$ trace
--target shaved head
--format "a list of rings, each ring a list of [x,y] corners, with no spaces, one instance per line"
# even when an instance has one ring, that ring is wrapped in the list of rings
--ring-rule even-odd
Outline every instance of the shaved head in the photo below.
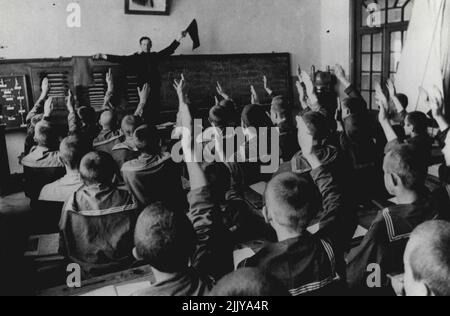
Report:
[[[269,183],[266,189],[265,198],[268,215],[274,222],[291,232],[303,232],[307,227],[310,221],[311,216],[310,212],[314,200],[316,196],[313,185],[305,179],[292,173],[284,173],[273,178]]]
[[[418,226],[411,235],[410,240],[405,251],[404,259],[405,263],[405,289],[407,295],[419,295],[420,292],[425,293],[428,289],[428,295],[443,296],[450,296],[450,223],[442,221],[431,221]]]
[[[140,215],[137,222],[135,232],[135,238],[136,252],[139,257],[154,268],[162,272],[168,273],[183,272],[188,265],[189,260],[195,249],[197,238],[192,224],[185,214],[182,214],[173,210],[160,201],[147,207]]]
[[[103,129],[105,130],[114,128],[116,124],[116,118],[113,112],[111,111],[105,111],[101,114],[99,122]]]
[[[122,121],[121,126],[122,131],[126,137],[133,137],[133,135],[135,131],[142,123],[140,118],[136,116],[132,115],[129,115],[124,117]]]

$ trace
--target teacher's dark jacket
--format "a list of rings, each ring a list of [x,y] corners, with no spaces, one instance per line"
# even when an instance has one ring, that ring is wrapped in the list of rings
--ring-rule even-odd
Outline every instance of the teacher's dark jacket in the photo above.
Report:
[[[138,86],[142,87],[145,83],[149,83],[152,88],[160,87],[161,83],[161,77],[159,69],[159,63],[161,59],[170,56],[174,54],[176,50],[180,45],[179,41],[174,41],[169,47],[159,52],[143,53],[139,53],[129,56],[125,56],[107,55],[107,60],[114,63],[118,63],[126,67],[128,72],[137,75]]]

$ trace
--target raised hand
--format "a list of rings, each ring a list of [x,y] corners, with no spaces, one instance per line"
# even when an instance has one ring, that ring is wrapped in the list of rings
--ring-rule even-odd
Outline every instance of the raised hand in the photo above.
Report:
[[[182,31],[180,34],[179,39],[178,37],[177,42],[180,42],[187,36],[188,32],[186,31]]]
[[[46,101],[44,105],[44,117],[50,117],[50,116],[54,109],[54,105],[53,98],[51,97],[49,97]]]
[[[251,96],[251,104],[260,104],[260,100],[255,88],[252,84],[250,88]]]
[[[375,96],[376,102],[379,107],[379,114],[378,118],[380,123],[384,123],[389,122],[388,116],[387,114],[388,102],[387,98],[383,92],[380,84],[376,84],[375,89]]]
[[[305,71],[301,71],[300,78],[301,76],[301,82],[304,83],[304,84],[306,88],[306,92],[308,97],[315,95],[314,86],[313,82],[309,74]]]
[[[113,78],[112,69],[110,68],[108,72],[106,74],[106,81],[108,88],[108,90],[107,91],[111,93],[114,91],[114,82]]]
[[[140,103],[147,103],[147,101],[151,91],[151,89],[148,83],[147,83],[141,88],[137,87],[138,94],[140,99]]]
[[[213,97],[215,98],[215,106],[219,106],[220,102],[218,97],[217,96]]]
[[[429,100],[428,104],[431,109],[433,117],[436,119],[444,116],[444,97],[441,91],[437,86],[433,86],[429,95]]]
[[[230,98],[228,94],[224,91],[220,83],[218,81],[217,83],[217,87],[216,89],[218,94],[224,98],[224,99],[229,100],[230,100]]]
[[[268,95],[271,96],[273,94],[273,90],[269,88],[268,84],[268,80],[266,76],[264,76],[263,79],[264,88]]]
[[[46,78],[48,77],[44,78],[41,85],[42,95],[43,95],[47,96],[49,92],[50,88],[50,86],[48,78]]]
[[[73,94],[71,90],[69,89],[67,94],[66,101],[66,107],[69,113],[73,113],[74,111],[75,106],[74,105],[75,102]]]
[[[394,84],[392,80],[390,79],[388,79],[386,83],[386,86],[389,92],[390,97],[392,98],[396,96],[396,89]]]
[[[185,156],[188,155],[188,157],[184,157],[189,161],[193,161],[193,156],[192,144],[193,146],[192,118],[189,107],[186,101],[186,81],[183,74],[181,76],[181,80],[174,80],[173,86],[176,91],[180,101],[179,105],[179,109],[177,117],[178,123],[182,126],[177,126],[182,134],[181,139],[183,149]]]
[[[306,159],[313,169],[315,169],[321,166],[320,161],[315,153],[314,148],[314,140],[312,135],[306,124],[303,119],[303,117],[299,115],[296,119],[297,121],[298,135],[298,139],[300,147],[301,148],[303,157]]]
[[[339,64],[336,64],[334,68],[334,72],[339,81],[347,80],[345,71],[343,67]]]

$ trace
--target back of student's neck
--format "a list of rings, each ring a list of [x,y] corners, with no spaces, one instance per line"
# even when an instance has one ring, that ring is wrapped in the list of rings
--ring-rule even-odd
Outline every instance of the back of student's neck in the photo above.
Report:
[[[396,196],[396,200],[398,204],[403,205],[413,204],[414,203],[419,199],[420,195],[418,192],[410,190],[406,190]]]
[[[161,283],[166,281],[172,279],[181,274],[182,273],[165,273],[158,270],[152,267],[151,270],[152,268],[153,275],[157,283]]]
[[[69,175],[77,175],[79,174],[79,170],[75,169],[72,169],[67,166],[65,167],[66,169],[66,174]]]

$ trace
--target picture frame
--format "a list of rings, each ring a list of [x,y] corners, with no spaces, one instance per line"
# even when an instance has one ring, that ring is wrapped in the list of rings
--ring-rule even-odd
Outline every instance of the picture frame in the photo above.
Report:
[[[170,0],[125,0],[125,14],[134,15],[166,15],[166,16],[170,15],[171,3],[173,2]]]

